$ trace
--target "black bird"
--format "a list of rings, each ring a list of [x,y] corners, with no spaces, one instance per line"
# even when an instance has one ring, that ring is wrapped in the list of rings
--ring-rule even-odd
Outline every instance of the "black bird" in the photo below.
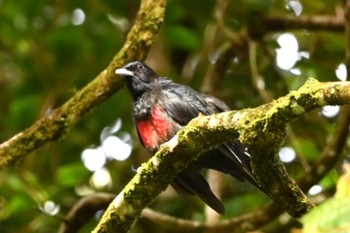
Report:
[[[222,101],[214,97],[200,93],[187,86],[175,83],[169,79],[159,76],[149,67],[146,64],[139,61],[134,61],[121,68],[116,70],[116,74],[122,76],[133,99],[133,115],[139,137],[142,143],[148,151],[152,155],[159,149],[160,145],[171,139],[176,133],[192,119],[196,117],[200,114],[209,115],[229,110],[226,104]],[[250,165],[250,157],[245,147],[237,140],[230,143],[226,143],[213,150],[207,152],[198,159],[190,164],[187,168],[177,175],[172,184],[177,192],[183,194],[197,195],[208,205],[218,213],[224,214],[225,210],[224,206],[211,190],[209,185],[200,172],[204,169],[213,169],[232,176],[241,181],[247,180],[257,187],[261,189],[252,173]]]

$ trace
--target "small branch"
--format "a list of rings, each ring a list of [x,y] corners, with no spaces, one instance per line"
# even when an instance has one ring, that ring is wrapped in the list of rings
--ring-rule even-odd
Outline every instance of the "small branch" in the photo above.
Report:
[[[344,32],[344,19],[343,15],[338,13],[336,15],[302,16],[295,17],[275,16],[262,17],[259,15],[253,16],[248,29],[250,37],[254,39],[259,39],[266,34],[270,32],[279,31],[284,31],[296,29],[309,30],[314,31],[321,30],[337,32]]]
[[[196,233],[203,232],[203,225],[201,222],[179,218],[174,217],[169,215],[158,212],[148,208],[147,208],[143,210],[142,214],[142,218],[147,219],[147,220],[152,222],[166,230],[173,232],[180,232],[184,233],[191,232]]]
[[[87,223],[95,214],[99,210],[103,210],[107,208],[110,203],[115,197],[115,195],[107,193],[94,193],[79,200],[71,209],[65,218],[65,221],[62,223],[58,232],[61,233],[74,233],[79,231],[83,225]]]
[[[272,101],[272,97],[266,89],[266,85],[263,76],[259,73],[257,61],[257,53],[256,55],[258,45],[256,41],[250,40],[249,43],[249,62],[252,80],[253,85],[265,103]]]
[[[246,214],[229,220],[224,220],[215,224],[203,224],[200,222],[177,218],[164,214],[155,211],[147,208],[142,212],[142,217],[158,225],[164,229],[172,232],[193,233],[224,233],[228,232],[233,233],[244,233],[255,230],[263,225],[272,218],[277,217],[281,212],[277,205],[269,204],[258,210],[253,213]]]
[[[69,130],[74,124],[93,110],[111,96],[123,86],[123,82],[114,74],[114,70],[132,60],[144,60],[162,24],[163,20],[166,0],[143,0],[138,13],[136,22],[129,33],[125,44],[112,60],[108,67],[103,70],[95,79],[78,92],[62,106],[54,110],[46,116],[37,121],[30,127],[14,136],[0,145],[0,168],[16,164],[28,154],[38,149],[45,144],[49,142],[61,139]]]
[[[350,115],[350,106],[344,106],[341,111],[338,117],[336,125],[335,130],[332,137],[320,155],[319,161],[313,165],[311,169],[303,176],[303,178],[298,181],[300,188],[305,191],[309,190],[312,186],[318,183],[336,164],[340,160],[340,156],[343,149],[346,144],[347,138],[348,133],[349,135]]]
[[[218,86],[221,82],[224,76],[224,73],[229,65],[231,61],[232,57],[237,56],[239,52],[244,50],[247,48],[247,44],[245,36],[246,35],[240,34],[239,39],[240,40],[234,41],[238,43],[228,43],[226,42],[221,45],[217,52],[219,56],[214,65],[210,65],[204,79],[202,90],[205,93],[210,93],[217,96],[218,94],[215,90],[219,90]]]
[[[311,110],[327,105],[340,105],[350,103],[350,82],[332,82],[320,83],[311,78],[307,83],[298,90],[290,92],[287,96],[282,97],[271,103],[252,109],[226,112],[210,116],[200,116],[194,119],[173,138],[168,142],[162,145],[160,150],[146,163],[141,166],[135,176],[124,189],[109,206],[94,232],[110,232],[117,229],[121,232],[127,232],[136,219],[140,217],[142,210],[148,205],[163,191],[179,172],[183,170],[191,161],[207,150],[240,135],[240,139],[249,149],[252,155],[252,165],[255,175],[277,204],[282,207],[292,216],[299,217],[313,207],[297,185],[294,180],[290,178],[277,156],[277,152],[285,134],[284,130],[287,123]]]
[[[271,31],[283,31],[293,29],[322,30],[340,32],[344,32],[344,18],[337,15],[333,15],[329,16],[325,15],[319,16],[309,16],[287,17],[276,17],[270,16],[263,20],[263,23],[268,25],[268,29]]]
[[[214,17],[216,21],[219,28],[223,33],[231,42],[235,44],[239,43],[240,39],[235,32],[230,29],[230,28],[226,26],[224,18],[225,12],[227,8],[228,0],[221,0],[217,1],[217,6],[214,15]]]

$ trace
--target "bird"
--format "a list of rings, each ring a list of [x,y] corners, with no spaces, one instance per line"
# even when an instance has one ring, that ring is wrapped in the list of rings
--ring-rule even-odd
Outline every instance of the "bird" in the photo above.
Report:
[[[133,61],[120,68],[116,69],[115,73],[122,77],[132,98],[132,114],[140,141],[151,156],[157,152],[161,145],[171,139],[179,130],[185,126],[194,118],[200,115],[210,115],[221,112],[229,111],[228,106],[221,100],[215,97],[197,91],[188,86],[173,82],[170,78],[160,76],[151,69],[146,63],[139,61]],[[197,196],[219,214],[225,214],[225,207],[212,191],[208,183],[202,174],[202,169],[213,169],[225,174],[227,174],[241,181],[247,181],[251,183],[259,189],[263,191],[263,189],[253,175],[250,163],[250,156],[247,148],[235,138],[232,142],[228,142],[206,152],[196,160],[191,162],[186,168],[175,177],[171,185],[180,194]]]

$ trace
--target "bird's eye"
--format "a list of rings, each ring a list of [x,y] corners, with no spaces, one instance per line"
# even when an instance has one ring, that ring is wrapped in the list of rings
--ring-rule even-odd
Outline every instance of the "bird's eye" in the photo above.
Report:
[[[147,69],[141,64],[137,64],[137,70],[139,71],[137,71],[139,74],[139,78],[146,83],[149,83],[150,81],[149,77],[147,75]]]

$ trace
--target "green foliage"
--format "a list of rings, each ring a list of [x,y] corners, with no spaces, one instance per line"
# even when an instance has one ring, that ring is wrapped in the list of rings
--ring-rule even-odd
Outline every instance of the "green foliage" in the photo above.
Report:
[[[73,187],[85,181],[88,176],[90,172],[85,168],[81,162],[76,162],[78,163],[71,163],[67,165],[61,166],[59,168],[57,172],[57,181],[59,185],[69,187]]]
[[[325,232],[330,233],[348,232],[350,230],[349,219],[348,217],[350,213],[350,197],[336,199],[334,198],[330,199],[313,210],[304,218],[303,217],[304,223],[304,233],[321,233]]]
[[[0,140],[4,141],[26,128],[38,119],[62,104],[106,67],[125,40],[127,31],[133,23],[140,1],[54,1],[2,0],[0,6]],[[129,132],[134,139],[132,156],[126,161],[107,161],[107,167],[113,179],[112,185],[102,189],[117,194],[133,175],[133,170],[148,158],[146,151],[142,149],[135,133],[130,112],[131,99],[127,92],[121,91],[75,125],[62,141],[49,144],[29,156],[16,167],[0,171],[0,232],[55,232],[61,222],[41,213],[38,208],[44,201],[51,200],[61,205],[60,216],[64,216],[77,200],[77,187],[82,184],[89,186],[89,192],[95,191],[89,184],[92,172],[85,168],[80,155],[84,149],[101,144],[100,137],[103,128],[110,125],[119,117],[123,122],[121,131]],[[198,90],[202,89],[208,78],[214,76],[209,73],[225,45],[233,43],[226,29],[235,37],[248,30],[265,31],[257,25],[251,25],[252,17],[258,15],[260,21],[266,16],[287,18],[295,16],[287,1],[227,1],[227,6],[219,6],[219,1],[182,0],[169,2],[163,28],[148,58],[149,64],[162,75],[166,74],[176,81],[188,84]],[[292,30],[266,31],[258,43],[256,57],[259,74],[264,79],[265,91],[275,98],[301,86],[310,75],[321,81],[336,81],[335,70],[345,59],[346,41],[343,32],[309,30],[302,28]],[[233,108],[245,108],[257,106],[267,101],[255,87],[249,56],[249,46],[244,43],[227,56],[228,65],[219,70],[219,79],[212,83],[210,87],[215,86],[211,93],[223,99]],[[286,138],[286,145],[296,147],[296,152],[311,166],[317,161],[329,137],[334,131],[335,118],[326,119],[318,110],[290,124],[295,136]],[[228,211],[226,218],[253,211],[269,201],[241,183],[224,180],[223,195]],[[300,76],[276,66],[276,49],[280,46],[275,40],[285,32],[293,33],[299,44],[299,51],[309,52],[310,57],[299,60],[294,67],[300,70]],[[168,192],[153,204],[154,208],[179,217],[206,219],[202,211],[202,204],[191,199],[181,198]],[[337,200],[331,199],[328,204],[322,205],[304,220],[311,224],[321,221],[323,225],[337,224],[341,226],[349,215],[349,199]],[[303,7],[303,15],[334,14],[335,9],[342,6],[342,1],[300,1]],[[296,179],[306,174],[298,159],[286,167]],[[322,180],[322,184],[331,190],[334,186],[338,171],[334,170]],[[73,12],[78,8],[85,13],[85,21],[77,26],[72,23]],[[135,232],[151,232],[142,221]],[[217,23],[217,11],[223,12],[223,26]],[[152,232],[165,232],[152,225]],[[90,232],[91,228],[86,227],[82,232]],[[335,218],[333,222],[328,214]],[[341,210],[344,214],[338,215]]]
[[[325,232],[329,233],[344,232],[349,232],[350,228],[349,220],[348,216],[350,215],[350,190],[349,186],[350,180],[349,171],[349,167],[347,164],[347,172],[343,175],[342,175],[337,183],[337,190],[335,196],[329,199],[311,211],[303,218],[304,228],[303,233],[320,233]]]
[[[15,129],[19,131],[26,127],[27,127],[36,119],[38,112],[40,109],[41,101],[42,101],[39,96],[36,96],[32,95],[34,96],[29,96],[21,98],[18,98],[11,103],[10,110],[11,120],[8,122],[12,124],[11,128]]]
[[[192,31],[186,27],[178,26],[173,26],[171,27],[167,27],[164,31],[165,34],[170,46],[176,49],[182,49],[188,51],[193,51],[198,50],[200,43],[200,38]],[[181,41],[181,43],[178,42]]]

